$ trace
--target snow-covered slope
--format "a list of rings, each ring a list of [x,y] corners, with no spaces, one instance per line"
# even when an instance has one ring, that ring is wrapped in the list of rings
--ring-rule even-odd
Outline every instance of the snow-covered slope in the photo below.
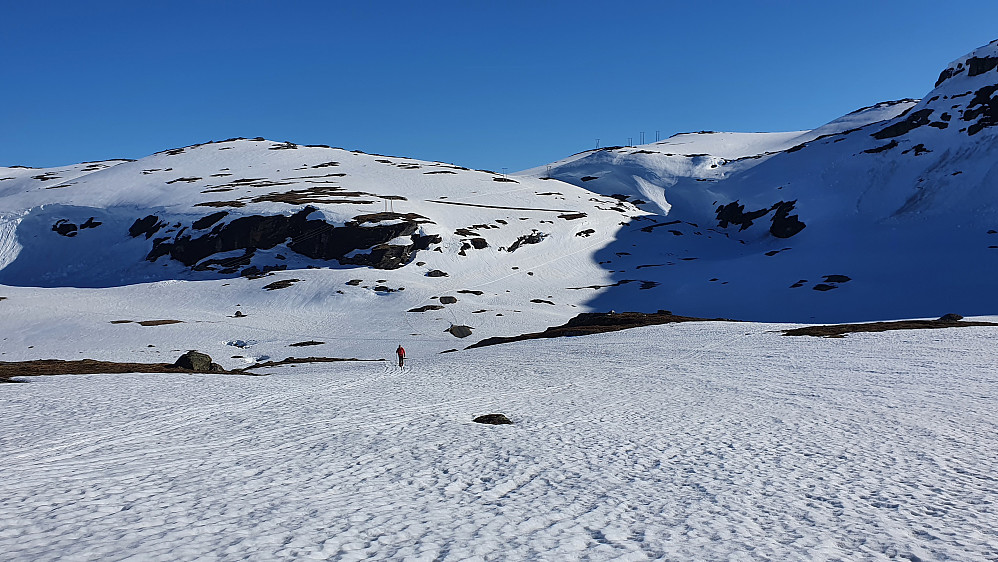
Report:
[[[599,257],[616,273],[616,281],[637,277],[660,284],[640,300],[648,308],[669,308],[700,315],[720,315],[761,320],[832,321],[937,315],[953,309],[981,313],[998,310],[992,289],[998,270],[998,152],[994,94],[998,86],[998,44],[992,43],[954,62],[923,101],[905,100],[864,108],[810,132],[774,134],[702,133],[679,135],[660,144],[594,150],[550,166],[524,172],[527,177],[549,176],[599,193],[641,200],[639,206],[663,216],[639,219],[623,230]],[[596,296],[590,304],[599,308],[624,308],[627,295],[612,291]]]
[[[814,130],[783,133],[690,133],[648,145],[591,151],[509,177],[447,164],[257,139],[234,139],[169,150],[134,161],[113,160],[47,169],[0,168],[0,297],[5,332],[0,360],[89,355],[96,347],[108,360],[193,347],[207,351],[227,365],[292,353],[291,343],[326,342],[307,350],[316,355],[385,356],[401,341],[418,342],[429,353],[460,348],[486,337],[537,331],[587,311],[667,309],[685,315],[797,322],[847,321],[998,312],[992,279],[998,278],[998,177],[992,95],[998,88],[998,45],[992,43],[952,63],[925,99],[882,103],[858,110]],[[147,320],[175,320],[183,323],[141,326]]]
[[[554,180],[515,178],[450,165],[254,139],[235,139],[162,152],[133,162],[116,161],[42,170],[11,168],[0,171],[0,283],[4,284],[1,314],[17,329],[6,332],[2,360],[47,356],[71,359],[87,348],[121,359],[148,351],[148,327],[117,321],[178,320],[184,324],[156,326],[154,338],[171,333],[167,349],[198,348],[220,356],[226,364],[291,353],[288,344],[323,340],[327,345],[307,349],[313,354],[371,356],[402,341],[424,340],[427,353],[462,347],[487,336],[517,334],[559,324],[585,310],[586,291],[573,288],[607,281],[610,275],[592,258],[624,223],[644,213],[632,205]],[[228,347],[229,342],[262,342],[251,350]],[[446,332],[453,325],[471,327],[471,334]],[[80,333],[88,333],[89,345],[79,343]]]

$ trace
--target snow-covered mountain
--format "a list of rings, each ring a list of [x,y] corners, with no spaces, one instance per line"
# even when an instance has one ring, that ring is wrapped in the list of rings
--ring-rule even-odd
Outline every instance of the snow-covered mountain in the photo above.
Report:
[[[991,43],[950,64],[926,99],[878,103],[811,130],[782,133],[689,133],[644,146],[603,148],[510,176],[445,164],[260,139],[233,139],[165,151],[135,161],[113,160],[46,169],[0,168],[0,292],[5,334],[1,359],[79,356],[81,334],[88,334],[88,349],[107,349],[111,359],[197,347],[232,363],[287,353],[290,343],[319,342],[314,354],[371,356],[402,341],[417,341],[429,352],[458,349],[485,337],[537,331],[589,310],[672,310],[680,314],[771,321],[826,322],[998,312],[992,281],[998,273],[998,184],[994,94],[998,87],[998,43]],[[137,322],[159,319],[180,321],[151,328]]]
[[[326,341],[308,352],[330,356],[372,356],[372,349],[420,339],[430,352],[461,348],[484,337],[540,330],[584,312],[592,291],[581,286],[612,283],[611,276],[593,257],[622,225],[643,214],[636,206],[555,180],[516,178],[444,164],[257,139],[235,139],[165,151],[136,161],[110,161],[47,169],[5,168],[0,175],[0,272],[5,320],[18,328],[8,334],[3,359],[32,356],[40,344],[35,330],[47,331],[46,353],[62,358],[78,354],[80,332],[98,339],[93,345],[121,357],[147,352],[147,329],[124,320],[181,320],[183,326],[158,325],[156,336],[177,332],[170,349],[199,348],[224,359],[237,354],[234,363],[287,353],[289,343]]]

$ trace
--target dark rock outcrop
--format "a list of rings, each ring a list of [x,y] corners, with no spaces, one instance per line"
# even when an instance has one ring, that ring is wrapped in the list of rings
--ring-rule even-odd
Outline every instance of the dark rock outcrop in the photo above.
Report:
[[[795,208],[796,200],[788,202],[780,202],[775,205],[775,213],[773,217],[770,232],[774,237],[781,238],[789,238],[797,234],[806,227],[805,223],[799,220],[799,216],[788,214]]]
[[[163,227],[166,223],[160,221],[159,217],[153,215],[149,215],[144,218],[138,219],[133,223],[129,229],[129,235],[134,238],[141,234],[145,234],[146,239],[151,238],[159,229]]]
[[[731,224],[740,225],[739,231],[744,230],[753,225],[754,221],[775,210],[771,222],[770,233],[776,238],[789,238],[799,233],[806,225],[800,220],[798,215],[789,215],[794,210],[797,200],[791,201],[779,201],[770,208],[747,212],[744,211],[744,206],[735,201],[719,207],[715,210],[718,221],[718,225],[722,228],[726,228]]]
[[[962,117],[963,121],[977,121],[969,126],[967,130],[968,135],[973,135],[988,127],[998,124],[998,100],[993,99],[992,97],[998,89],[998,84],[986,86],[975,92],[975,96],[968,104],[967,108]]]
[[[307,218],[316,208],[308,206],[293,215],[247,216],[218,224],[207,233],[199,236],[182,231],[173,237],[157,238],[145,259],[153,261],[165,255],[195,269],[214,269],[214,265],[223,265],[223,272],[231,272],[234,265],[245,265],[256,250],[272,248],[285,243],[289,249],[310,258],[324,260],[336,260],[345,265],[364,265],[382,269],[396,269],[406,264],[414,252],[440,241],[440,236],[424,236],[417,234],[418,224],[402,215],[383,216],[378,219],[400,219],[392,224],[376,224],[381,221],[359,220],[350,221],[342,226],[334,226],[323,220]],[[163,225],[156,216],[150,215],[135,222],[128,231],[132,238],[144,233],[148,239]],[[201,262],[212,255],[241,249],[245,251],[241,264],[229,263],[232,259]],[[197,220],[194,224],[195,229],[204,229],[222,219],[227,213],[217,212]],[[406,245],[388,244],[390,240],[408,236],[412,242]],[[366,249],[370,252],[346,256],[353,252]],[[374,225],[363,225],[373,221]]]
[[[888,126],[870,135],[879,140],[895,137],[905,134],[918,127],[929,124],[929,116],[934,110],[926,108],[908,114],[904,119]]]
[[[998,57],[972,57],[967,60],[968,77],[971,77],[983,74],[994,69],[998,66]]]
[[[78,233],[78,229],[77,225],[69,222],[65,219],[60,219],[52,226],[52,230],[60,235],[68,237],[75,237]]]
[[[524,244],[538,244],[545,238],[545,234],[535,230],[530,234],[521,236],[505,250],[508,252],[513,252]]]
[[[722,228],[728,228],[729,224],[740,225],[740,230],[744,230],[751,226],[755,220],[767,214],[771,209],[762,209],[745,213],[745,206],[735,201],[726,205],[720,206],[715,211],[719,226]]]
[[[227,211],[218,211],[220,212],[213,213],[196,220],[192,224],[192,228],[198,230],[204,229],[216,223],[229,214]]]
[[[863,152],[872,154],[884,152],[888,150],[892,149],[898,146],[899,144],[896,139],[892,139],[889,143],[873,148],[865,150]]]

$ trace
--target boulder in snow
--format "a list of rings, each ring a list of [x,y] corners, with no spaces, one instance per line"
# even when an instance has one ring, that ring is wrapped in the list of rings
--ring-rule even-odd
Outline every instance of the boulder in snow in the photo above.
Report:
[[[473,422],[478,423],[492,425],[503,425],[514,423],[503,414],[499,413],[494,413],[492,414],[483,415],[473,419]]]

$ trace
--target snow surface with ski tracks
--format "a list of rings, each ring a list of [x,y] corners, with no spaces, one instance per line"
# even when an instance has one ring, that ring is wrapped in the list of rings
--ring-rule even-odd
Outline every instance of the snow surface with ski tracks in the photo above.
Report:
[[[994,559],[998,548],[996,465],[998,380],[992,327],[854,334],[840,340],[780,336],[781,325],[711,322],[651,327],[594,336],[531,341],[435,356],[411,347],[411,369],[401,373],[379,362],[273,368],[267,378],[217,375],[106,375],[47,377],[5,386],[0,440],[5,476],[0,482],[0,550],[8,560],[101,559],[561,560],[728,559]],[[502,411],[515,422],[508,427],[472,424],[473,416]]]

